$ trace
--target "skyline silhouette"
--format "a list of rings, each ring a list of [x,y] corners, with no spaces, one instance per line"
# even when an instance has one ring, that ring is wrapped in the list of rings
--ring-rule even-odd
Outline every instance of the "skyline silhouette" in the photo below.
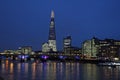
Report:
[[[61,50],[63,46],[63,38],[69,35],[72,37],[72,45],[75,46],[80,47],[82,42],[85,40],[91,39],[92,37],[96,37],[100,39],[104,39],[107,38],[120,40],[120,13],[120,4],[119,6],[120,1],[118,0],[99,0],[101,1],[91,0],[92,1],[86,0],[82,1],[78,0],[75,1],[71,0],[67,1],[63,0],[58,1],[50,0],[34,0],[36,1],[30,0],[22,0],[18,1],[14,0],[1,0],[0,3],[0,28],[1,32],[0,37],[1,35],[0,46],[0,51],[2,51],[6,49],[18,49],[18,47],[23,46],[32,46],[34,51],[35,50],[41,50],[42,43],[46,42],[48,39],[49,31],[51,10],[54,10],[55,14],[56,39],[57,45],[58,50]]]

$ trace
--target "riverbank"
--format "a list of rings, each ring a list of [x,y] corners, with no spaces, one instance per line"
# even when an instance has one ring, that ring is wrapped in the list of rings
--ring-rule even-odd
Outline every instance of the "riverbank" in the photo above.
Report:
[[[85,63],[98,64],[98,63],[111,62],[108,60],[104,60],[90,59],[50,59],[52,60],[47,59],[43,59],[29,60],[15,60],[3,59],[5,60],[0,60],[0,62],[8,60],[8,61],[19,62],[23,62],[21,63],[28,62],[41,62],[39,63],[46,62],[74,62]]]

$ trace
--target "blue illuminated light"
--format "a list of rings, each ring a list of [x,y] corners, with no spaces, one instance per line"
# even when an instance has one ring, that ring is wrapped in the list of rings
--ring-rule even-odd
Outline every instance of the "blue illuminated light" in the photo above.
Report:
[[[80,57],[79,56],[75,56],[75,59],[80,59]]]
[[[20,58],[24,59],[30,57],[27,55],[19,55],[18,58]]]
[[[23,59],[26,57],[23,55],[22,58]]]
[[[49,57],[45,55],[44,55],[40,57],[43,59],[47,59]]]
[[[63,56],[59,56],[60,60],[61,59],[65,58]]]

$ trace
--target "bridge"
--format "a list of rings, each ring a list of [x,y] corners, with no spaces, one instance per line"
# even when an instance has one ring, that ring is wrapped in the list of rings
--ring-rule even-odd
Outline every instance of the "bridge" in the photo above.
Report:
[[[64,60],[62,61],[67,60],[80,60],[81,59],[81,55],[75,54],[66,54],[58,53],[60,54],[56,53],[46,53],[42,54],[0,54],[0,60],[6,60],[4,59],[15,60],[20,60],[24,61],[25,59],[25,61],[30,60],[42,60],[40,61],[52,60],[59,61],[60,59],[60,61]]]

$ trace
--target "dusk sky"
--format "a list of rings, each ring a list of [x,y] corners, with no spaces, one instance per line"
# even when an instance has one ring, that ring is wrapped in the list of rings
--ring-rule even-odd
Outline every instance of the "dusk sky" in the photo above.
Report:
[[[82,42],[85,40],[90,39],[94,36],[100,39],[111,38],[120,40],[120,0],[0,0],[0,51],[2,51],[6,49],[18,49],[18,47],[23,46],[32,46],[34,51],[35,50],[41,50],[42,43],[47,42],[48,38],[49,31],[50,19],[51,10],[54,10],[55,14],[55,23],[56,31],[57,47],[60,51],[61,50],[63,45],[63,38],[69,35],[71,35],[72,39],[72,45],[74,46],[81,47]]]

